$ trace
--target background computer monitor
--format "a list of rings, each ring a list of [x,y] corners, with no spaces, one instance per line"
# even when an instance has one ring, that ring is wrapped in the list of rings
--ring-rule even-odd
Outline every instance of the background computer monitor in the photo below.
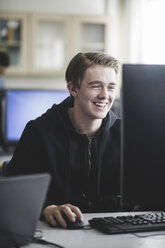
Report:
[[[45,90],[27,89],[29,90],[23,89],[9,89],[4,91],[3,96],[1,100],[1,108],[2,112],[1,116],[2,120],[1,129],[2,127],[2,132],[3,146],[6,148],[10,146],[15,145],[18,141],[26,124],[28,121],[36,118],[44,113],[47,109],[51,108],[53,104],[62,102],[65,98],[69,96],[69,92],[64,90]]]
[[[3,130],[2,125],[3,121],[2,118],[2,114],[3,110],[2,112],[3,106],[3,104],[5,92],[4,90],[0,89],[0,154],[2,150],[3,140]]]
[[[122,129],[121,133],[122,137],[121,172],[122,172],[121,183],[121,191],[123,196],[123,200],[126,210],[165,210],[165,65],[155,65],[133,64],[125,64],[123,67],[122,102]]]

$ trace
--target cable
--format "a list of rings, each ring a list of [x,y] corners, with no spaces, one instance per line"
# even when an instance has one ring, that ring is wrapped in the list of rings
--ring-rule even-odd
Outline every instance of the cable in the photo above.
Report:
[[[47,241],[42,238],[34,238],[33,241],[35,243],[46,245],[50,245],[54,247],[62,248],[66,248],[62,246],[52,242]]]
[[[93,227],[87,224],[88,225],[84,225],[82,229],[84,230],[88,230],[93,229]]]
[[[136,233],[130,233],[133,235],[139,238],[145,238],[155,236],[164,236],[163,238],[165,238],[165,237],[165,233],[157,233],[144,235],[140,235]]]
[[[36,230],[34,235],[33,240],[32,242],[35,243],[43,244],[44,245],[49,245],[60,248],[64,248],[64,247],[52,242],[50,242],[44,239],[43,233],[42,230],[38,230],[40,229]]]

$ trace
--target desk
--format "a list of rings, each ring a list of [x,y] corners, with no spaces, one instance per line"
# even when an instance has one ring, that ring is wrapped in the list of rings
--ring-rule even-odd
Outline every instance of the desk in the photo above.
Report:
[[[145,238],[141,238],[137,237],[132,234],[122,234],[108,235],[100,232],[94,229],[86,230],[81,229],[79,230],[70,230],[57,228],[53,228],[49,226],[43,222],[39,222],[37,229],[42,230],[44,236],[46,240],[50,241],[65,247],[66,248],[123,248],[165,248],[165,231],[153,232],[151,233],[156,233],[163,234],[160,236],[152,236]],[[94,217],[99,216],[111,216],[122,215],[126,215],[129,213],[104,213],[102,214],[84,214],[84,222],[88,225],[88,220]],[[30,244],[23,247],[24,248],[46,248],[51,246],[42,245],[36,244]],[[147,232],[138,234],[141,235],[152,234],[150,233]]]

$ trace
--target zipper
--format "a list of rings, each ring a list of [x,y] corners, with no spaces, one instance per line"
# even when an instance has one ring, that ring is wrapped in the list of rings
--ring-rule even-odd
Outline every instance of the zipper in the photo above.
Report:
[[[88,176],[89,178],[91,167],[91,147],[92,138],[90,139],[89,137],[88,139]]]
[[[87,137],[88,139],[88,180],[89,178],[90,173],[91,169],[91,148],[92,138]],[[83,194],[83,198],[87,200],[88,202],[88,206],[90,210],[91,207],[91,201],[88,201],[86,197],[86,193],[87,193],[85,189],[85,192]]]

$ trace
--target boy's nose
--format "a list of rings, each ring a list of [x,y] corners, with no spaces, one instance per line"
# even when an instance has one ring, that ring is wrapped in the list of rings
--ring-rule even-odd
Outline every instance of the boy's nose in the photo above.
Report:
[[[108,98],[108,91],[105,87],[101,89],[100,92],[99,97],[102,98]]]

